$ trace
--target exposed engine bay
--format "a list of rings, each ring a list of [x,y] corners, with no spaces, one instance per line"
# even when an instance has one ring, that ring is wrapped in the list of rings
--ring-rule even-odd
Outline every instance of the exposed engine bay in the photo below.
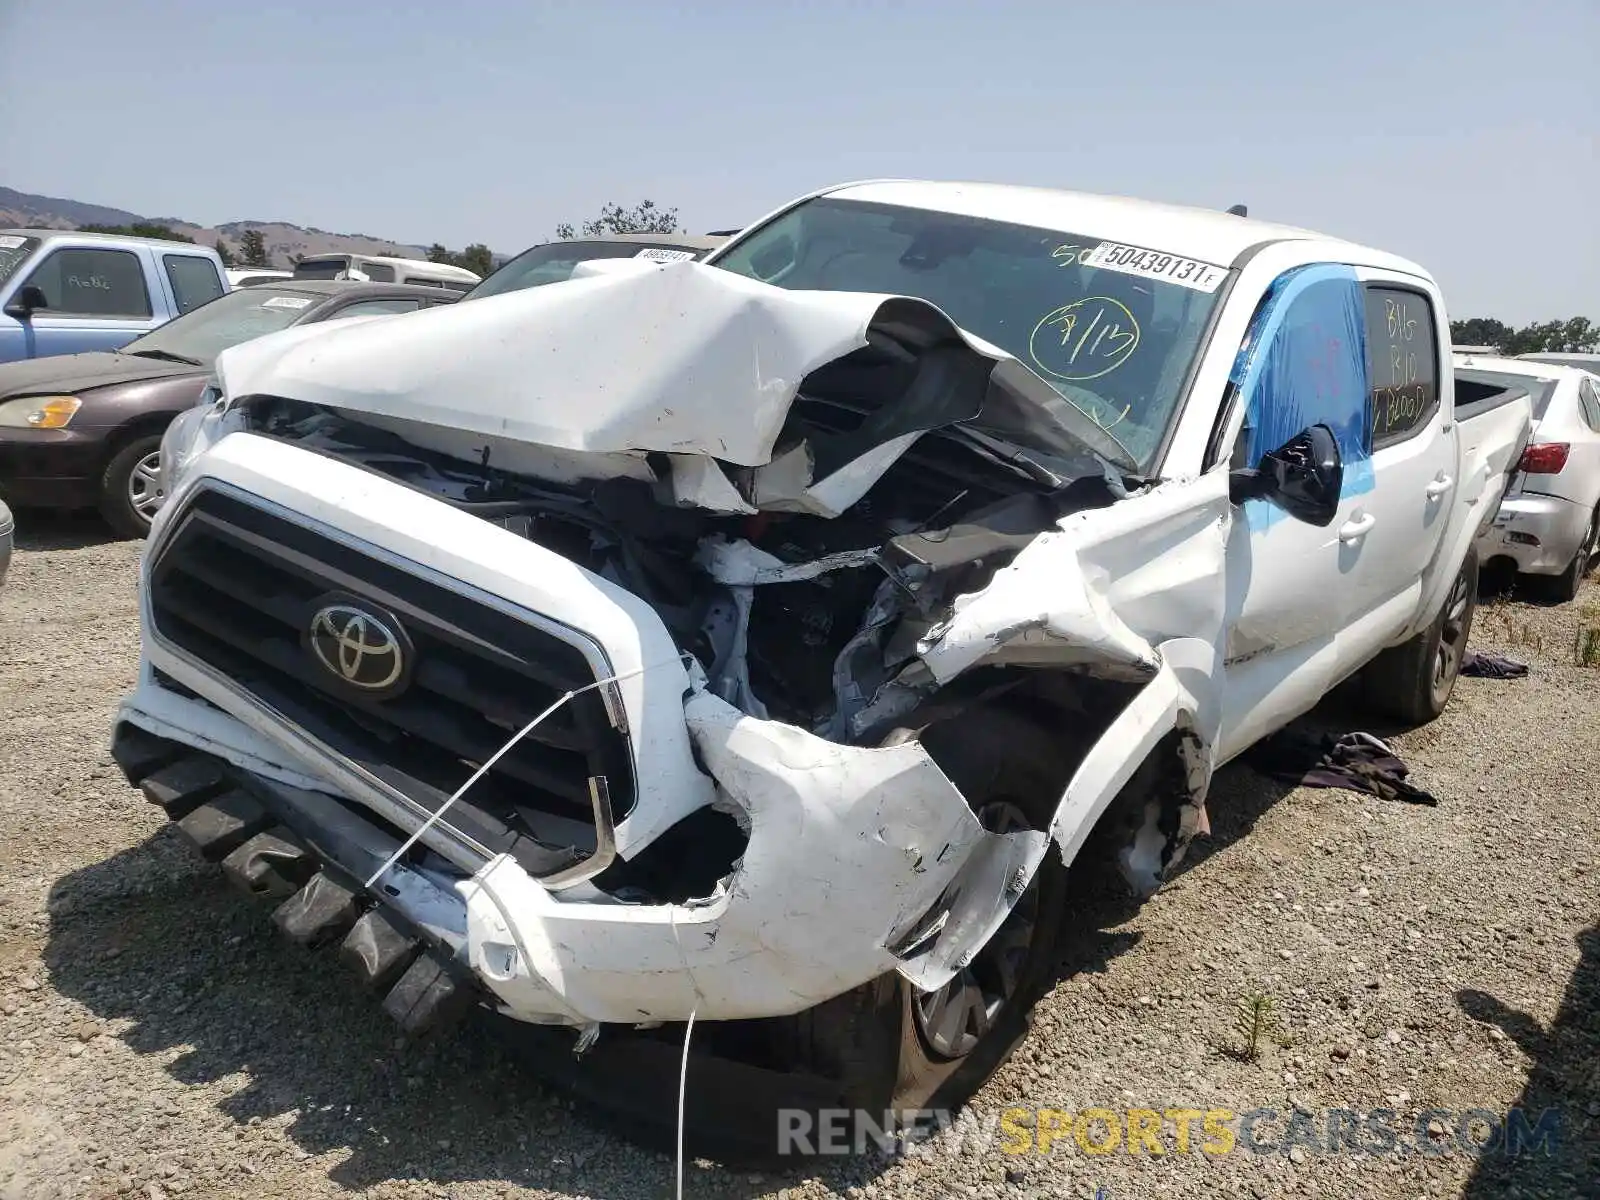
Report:
[[[1087,447],[1070,456],[1024,449],[983,427],[990,361],[950,344],[914,350],[878,332],[869,345],[810,374],[789,410],[771,464],[754,468],[710,461],[715,485],[697,484],[724,512],[684,499],[681,456],[641,452],[638,471],[551,483],[497,466],[492,445],[482,444],[475,464],[341,411],[263,395],[248,402],[250,428],[388,476],[536,542],[644,599],[659,614],[679,647],[702,664],[714,693],[754,716],[780,719],[842,743],[873,745],[908,706],[934,691],[934,679],[916,663],[916,644],[945,617],[955,596],[979,590],[1027,544],[1069,512],[1109,505],[1135,485]],[[802,494],[838,478],[897,440],[905,442],[862,496],[835,515],[814,512]],[[914,409],[930,373],[940,376],[940,403]],[[794,485],[780,495],[777,472],[788,472]]]

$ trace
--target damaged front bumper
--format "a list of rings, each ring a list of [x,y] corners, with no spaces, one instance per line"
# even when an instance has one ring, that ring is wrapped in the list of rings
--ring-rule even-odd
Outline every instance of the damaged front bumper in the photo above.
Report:
[[[577,1025],[777,1016],[804,1010],[896,969],[925,986],[940,986],[1001,920],[1040,862],[1048,842],[1045,833],[991,834],[981,828],[961,794],[916,743],[871,750],[842,747],[780,723],[754,720],[702,690],[692,693],[683,711],[694,746],[750,838],[741,860],[711,895],[681,904],[625,904],[589,885],[552,890],[503,853],[470,875],[437,861],[429,867],[399,862],[377,873],[402,845],[397,832],[276,756],[271,742],[204,701],[170,691],[149,670],[122,708],[114,747],[128,774],[247,889],[266,890],[295,912],[340,898],[303,937],[323,941],[345,935],[368,908],[388,912],[457,970],[471,971],[494,1007],[523,1021]],[[310,860],[290,870],[285,845],[319,848],[315,863],[338,884],[316,883],[324,898],[299,896],[312,874]],[[150,770],[183,763],[177,785]],[[182,778],[199,778],[204,786],[183,789]]]
[[[432,970],[468,977],[492,1006],[523,1021],[578,1026],[778,1016],[797,1013],[897,969],[921,987],[941,987],[998,928],[1049,845],[1046,832],[988,833],[956,787],[915,741],[873,749],[840,745],[783,723],[750,717],[713,695],[683,662],[654,612],[627,593],[537,545],[367,472],[248,435],[231,437],[207,453],[203,473],[160,514],[147,551],[142,592],[145,657],[139,683],[119,713],[119,744],[187,748],[175,761],[209,763],[205,793],[179,796],[158,780],[152,798],[212,839],[201,847],[246,882],[288,859],[283,845],[315,846],[316,885],[280,871],[285,911],[309,910],[296,928],[327,918],[314,937],[348,934],[369,912],[392,913],[436,958]],[[382,763],[356,761],[165,630],[155,610],[165,552],[203,489],[255,510],[293,514],[296,529],[337,534],[343,568],[362,555],[470,595],[504,613],[534,615],[583,651],[595,680],[607,684],[610,721],[626,738],[635,784],[620,820],[595,832],[625,860],[644,851],[686,817],[711,807],[732,815],[748,840],[719,882],[700,895],[672,903],[641,901],[582,878],[555,887],[512,853],[494,852],[444,814],[422,830],[433,811],[385,784]],[[149,794],[151,753],[128,750],[125,769]],[[231,795],[245,817],[212,811],[217,795]],[[418,833],[418,852],[387,864]]]

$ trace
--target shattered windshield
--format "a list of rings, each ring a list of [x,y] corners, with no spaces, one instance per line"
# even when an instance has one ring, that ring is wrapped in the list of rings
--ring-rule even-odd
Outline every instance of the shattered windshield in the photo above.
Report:
[[[1016,357],[1115,440],[1140,472],[1153,466],[1227,270],[1164,252],[1074,234],[958,215],[829,197],[803,202],[715,260],[714,266],[787,289],[852,291],[913,296],[934,304],[965,330]]]

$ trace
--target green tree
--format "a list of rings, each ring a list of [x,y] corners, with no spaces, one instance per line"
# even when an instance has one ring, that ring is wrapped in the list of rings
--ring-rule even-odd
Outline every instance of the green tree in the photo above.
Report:
[[[647,199],[628,210],[615,203],[604,205],[598,217],[581,223],[581,235],[588,237],[600,237],[619,234],[661,233],[666,234],[679,232],[678,209],[659,209],[652,200]],[[579,235],[580,230],[568,222],[557,226],[556,235],[558,239],[570,239]]]
[[[233,268],[236,264],[236,259],[233,253],[224,240],[219,237],[215,243],[215,249],[225,268]]]
[[[487,276],[494,268],[492,253],[485,244],[477,243],[467,246],[465,250],[458,253],[450,251],[441,243],[434,243],[427,252],[428,261],[448,265],[463,267],[481,276]]]
[[[492,253],[484,243],[469,244],[456,260],[456,265],[463,267],[475,273],[481,277],[485,277],[493,271],[494,267]]]
[[[179,233],[167,226],[145,222],[136,222],[124,225],[87,224],[79,227],[79,231],[151,238],[163,240],[193,243],[195,238]]]
[[[263,233],[259,230],[245,230],[240,238],[240,260],[245,267],[266,268],[272,266],[266,247]]]
[[[1588,318],[1578,317],[1565,320],[1554,320],[1529,325],[1513,333],[1503,348],[1509,354],[1567,352],[1592,352],[1600,342],[1600,327],[1596,327]]]
[[[1483,345],[1499,347],[1511,336],[1512,330],[1499,320],[1486,318],[1474,318],[1466,320],[1451,321],[1451,340],[1458,345]]]
[[[1459,344],[1496,346],[1502,354],[1592,352],[1600,347],[1600,326],[1584,316],[1530,324],[1516,330],[1495,319],[1477,318],[1451,322],[1452,340]]]

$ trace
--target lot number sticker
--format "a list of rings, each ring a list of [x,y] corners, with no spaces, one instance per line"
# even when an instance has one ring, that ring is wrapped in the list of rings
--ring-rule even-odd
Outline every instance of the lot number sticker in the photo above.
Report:
[[[299,297],[277,296],[265,300],[260,307],[265,308],[280,308],[298,310],[308,307],[311,303],[311,299],[306,297]]]
[[[1154,250],[1110,242],[1102,242],[1080,259],[1083,265],[1125,274],[1160,280],[1207,293],[1214,292],[1226,276],[1226,270],[1218,266]]]
[[[694,257],[694,252],[661,248],[645,248],[637,253],[635,257],[664,264],[689,260]]]

